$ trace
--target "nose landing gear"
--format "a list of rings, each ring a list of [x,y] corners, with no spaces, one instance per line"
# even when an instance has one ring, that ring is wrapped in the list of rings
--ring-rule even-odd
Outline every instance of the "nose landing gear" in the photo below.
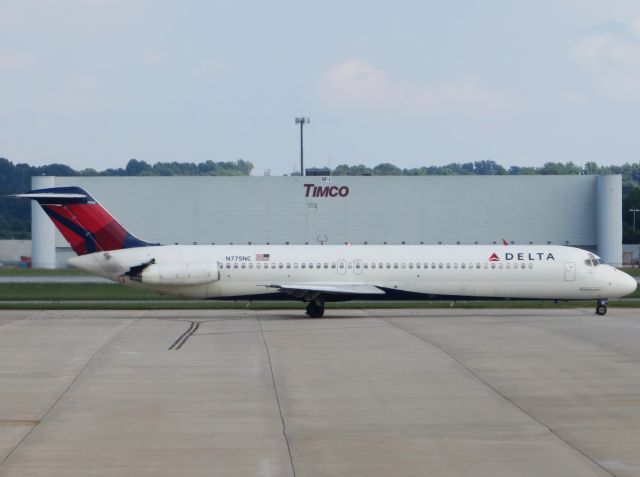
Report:
[[[602,316],[606,314],[607,312],[607,308],[608,300],[606,299],[600,299],[597,301],[596,310],[596,314]]]

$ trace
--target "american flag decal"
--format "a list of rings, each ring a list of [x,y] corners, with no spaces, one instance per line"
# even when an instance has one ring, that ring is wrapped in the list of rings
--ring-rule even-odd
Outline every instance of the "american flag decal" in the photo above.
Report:
[[[256,254],[255,259],[257,261],[269,261],[270,259],[270,254]]]

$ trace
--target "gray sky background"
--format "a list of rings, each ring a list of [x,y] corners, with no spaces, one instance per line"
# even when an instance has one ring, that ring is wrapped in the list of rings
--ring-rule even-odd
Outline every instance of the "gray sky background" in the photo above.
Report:
[[[75,168],[123,167],[130,158],[148,161],[226,161],[242,158],[255,164],[254,175],[290,173],[299,163],[299,131],[294,124],[295,115],[309,116],[312,123],[305,128],[305,166],[392,162],[403,168],[491,159],[503,165],[540,165],[548,161],[609,164],[637,162],[640,143],[640,4],[637,0],[441,1],[283,1],[3,0],[0,4],[0,158],[37,165],[61,161]]]

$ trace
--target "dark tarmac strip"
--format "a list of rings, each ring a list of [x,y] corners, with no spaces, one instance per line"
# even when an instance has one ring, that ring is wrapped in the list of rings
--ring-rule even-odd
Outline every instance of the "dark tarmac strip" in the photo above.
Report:
[[[636,310],[611,308],[607,317],[596,317],[591,309],[517,310],[404,309],[400,310],[329,310],[323,319],[305,319],[300,311],[203,310],[193,311],[0,311],[0,476],[293,476],[566,476],[640,476],[640,319]]]

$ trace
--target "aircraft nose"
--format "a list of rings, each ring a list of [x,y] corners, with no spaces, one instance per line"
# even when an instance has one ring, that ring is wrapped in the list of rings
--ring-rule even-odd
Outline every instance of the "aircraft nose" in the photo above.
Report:
[[[638,284],[636,278],[625,273],[621,271],[622,276],[617,278],[617,287],[620,291],[620,296],[625,296],[630,294],[636,291]]]

